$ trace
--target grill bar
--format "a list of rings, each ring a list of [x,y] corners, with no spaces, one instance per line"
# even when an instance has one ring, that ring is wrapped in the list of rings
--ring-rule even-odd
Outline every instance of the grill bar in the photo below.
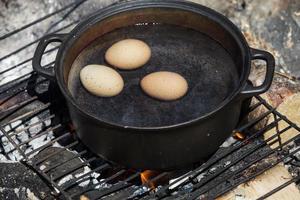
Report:
[[[5,98],[1,101],[0,106],[4,104],[8,101],[14,97],[18,96],[20,94],[26,90],[27,89],[20,89],[22,90],[18,90],[13,94],[12,95]]]
[[[82,190],[82,191],[75,193],[71,195],[71,198],[73,198],[77,196],[85,194],[87,192],[95,190],[95,187],[102,184],[106,183],[116,178],[126,172],[126,170],[122,169],[121,170],[117,172],[113,175],[109,177],[104,180],[100,180],[96,185],[95,183],[93,187],[89,187],[85,189]]]
[[[10,124],[14,123],[20,120],[21,120],[23,124],[24,123],[34,117],[47,109],[48,109],[51,104],[49,103],[46,104],[38,108],[31,111],[25,113],[19,116],[5,124],[4,126]],[[16,125],[15,129],[17,127]]]
[[[263,102],[259,101],[258,102],[251,106],[249,109],[248,113],[250,113],[256,109],[263,104],[261,103]]]
[[[25,144],[27,144],[37,138],[43,135],[47,134],[51,131],[53,131],[61,127],[61,124],[59,124],[53,127],[49,128],[46,130],[30,138],[29,140],[19,143],[18,146],[20,146],[20,147],[24,145]]]
[[[12,131],[12,130],[8,132],[9,136],[12,137],[21,133],[28,130],[29,129],[41,124],[43,124],[45,121],[50,120],[54,118],[54,115],[50,115],[50,116],[41,121],[39,121],[35,123],[33,123],[21,129],[16,130]],[[13,127],[14,129],[19,126],[21,125],[17,125],[16,127]]]
[[[12,106],[9,108],[7,108],[7,110],[0,112],[0,115],[4,113],[9,113],[4,116],[5,117],[0,118],[1,121],[12,114],[18,109],[23,107],[29,104],[38,99],[38,97],[36,96],[34,96],[29,99],[17,104]]]
[[[190,172],[173,182],[169,185],[162,188],[156,195],[160,196],[161,198],[169,194],[176,189],[181,186],[188,184],[189,182],[193,182],[194,179],[202,173],[207,170],[215,164],[221,160],[235,152],[240,149],[245,145],[252,139],[257,137],[261,135],[265,132],[275,127],[275,121],[270,124],[262,129],[258,131],[254,134],[242,142],[240,143],[229,151],[228,151],[224,154],[216,159],[213,159],[209,161],[203,165],[193,171]],[[174,185],[177,185],[177,187],[171,190],[170,188]],[[278,122],[281,119],[277,119]],[[177,183],[182,182],[179,184]],[[181,181],[184,180],[186,181]]]
[[[10,91],[13,87],[17,86],[17,82],[19,84],[24,83],[24,82],[29,80],[30,76],[34,75],[36,73],[34,72],[30,72],[28,73],[27,73],[19,77],[4,84],[0,86],[0,94],[2,94],[8,91],[9,89]],[[4,87],[9,86],[6,88]],[[4,88],[6,89],[3,89]]]
[[[83,162],[78,165],[71,168],[67,170],[66,171],[64,174],[59,175],[52,177],[52,180],[55,181],[58,179],[62,178],[63,177],[67,174],[70,174],[75,171],[87,165],[91,162],[96,160],[98,158],[92,157],[94,158],[88,159],[88,160]]]
[[[103,189],[103,190],[99,192],[99,194],[95,196],[95,197],[91,199],[94,200],[99,199],[101,198],[117,192],[127,188],[133,185],[134,184],[126,182],[123,182],[116,184],[113,186],[107,189]]]
[[[28,105],[38,99],[38,98],[39,97],[35,96],[33,97],[32,97],[29,99],[18,104],[11,107],[7,110],[8,113],[1,117],[0,120],[1,121],[10,116],[20,109],[27,105]],[[0,113],[0,114],[4,114],[2,113],[4,112]]]
[[[251,166],[256,163],[267,157],[275,152],[282,147],[279,146],[275,148],[266,153],[265,155],[254,160],[248,164],[242,167],[241,169],[237,170],[234,172],[225,177],[221,182],[214,182],[214,184],[206,189],[204,190],[200,190],[194,193],[190,199],[196,199],[203,194],[207,192],[234,175],[243,171]],[[203,183],[196,184],[194,187],[195,188],[199,188],[203,186],[215,178],[223,172],[228,169],[230,168],[228,167],[225,167],[227,168],[223,171],[216,173],[217,174],[208,180],[203,181]],[[300,138],[300,136],[297,136],[293,138],[284,143],[284,145],[285,145],[289,143],[295,139]],[[278,141],[274,141],[273,144],[276,142]],[[229,166],[234,166],[230,164]],[[242,155],[241,158],[243,158]],[[271,143],[270,145],[272,145]]]
[[[276,110],[275,108],[273,112],[275,113],[273,114],[275,114],[279,117],[283,119],[285,121],[295,129],[299,132],[300,132],[300,128],[294,123],[288,119],[288,118],[277,111]],[[274,109],[272,108],[273,107],[268,104],[267,103],[264,99],[261,98],[263,97],[257,96],[255,97],[262,102],[264,106],[270,110]]]
[[[60,162],[52,166],[47,168],[44,170],[42,171],[45,173],[46,173],[68,162],[69,162],[74,159],[78,158],[87,153],[87,150],[85,150],[81,152],[74,155],[68,159],[62,162]]]
[[[0,126],[0,130],[9,141],[10,143],[14,145],[15,149],[17,149],[19,153],[23,156],[24,159],[26,156],[24,153],[12,138],[10,138],[4,129]]]
[[[37,138],[50,132],[51,131],[55,130],[55,129],[59,128],[59,126],[57,127],[52,127],[47,130],[42,132],[38,134],[33,137],[32,137],[28,140],[24,142],[22,142],[13,146],[16,147],[7,152],[8,153],[10,153],[16,150],[17,149],[21,149],[22,146],[29,143],[30,142]],[[11,138],[10,135],[9,137]]]
[[[33,151],[26,153],[28,154],[25,154],[27,157],[35,153],[43,150],[48,147],[52,145],[56,142],[62,139],[68,137],[66,136],[70,136],[70,134],[71,133],[67,132],[62,135],[54,139],[50,142],[36,149],[32,150]]]
[[[1,58],[0,57],[0,61],[1,61],[24,50],[33,45],[39,42],[43,37],[41,37],[25,45],[10,53]],[[80,21],[78,20],[75,21],[57,30],[50,33],[48,34],[53,34],[59,32],[72,26],[78,23]],[[5,73],[15,68],[16,67],[11,67],[1,72],[0,73],[1,74]]]
[[[59,151],[49,154],[46,156],[33,162],[32,165],[36,166],[44,162],[50,158],[54,156],[59,154],[60,153],[64,151],[66,151],[66,149],[70,149],[76,145],[79,144],[79,141],[75,141],[70,144],[65,146],[65,148],[61,148]]]
[[[63,191],[64,190],[67,190],[71,188],[77,183],[78,185],[81,182],[83,182],[89,179],[89,177],[85,178],[84,177],[88,176],[95,172],[98,172],[102,170],[110,167],[111,166],[107,163],[106,163],[102,165],[85,174],[84,174],[69,182],[65,185],[62,186]]]
[[[271,109],[259,117],[249,123],[245,124],[245,125],[238,128],[237,130],[241,132],[245,131],[244,130],[249,128],[253,126],[263,119],[270,114],[272,114],[273,113],[275,109],[273,108]]]
[[[267,145],[267,143],[276,137],[276,135],[273,135],[272,137],[268,139],[268,141],[263,142],[254,148],[249,152],[245,153],[248,155],[241,155],[240,158],[234,161],[223,169],[218,172],[217,172],[210,178],[209,179],[199,183],[195,184],[194,188],[199,188],[203,186],[207,183],[215,178],[222,173],[242,160],[243,160],[244,157],[246,157],[251,154],[254,153],[260,148]],[[251,164],[246,165],[240,170],[235,171],[235,173],[238,173],[249,167],[255,163],[259,161],[273,153],[281,147],[279,146],[267,153],[264,157],[255,159],[255,160],[250,163]],[[291,139],[284,143],[284,145],[285,145],[298,138],[298,136]],[[277,140],[274,141],[269,144],[270,145],[274,144],[279,141]],[[287,130],[290,128],[288,127],[285,129]],[[222,180],[225,181],[226,181],[226,179]],[[232,173],[231,175],[233,175]]]
[[[237,186],[249,181],[254,178],[260,175],[277,165],[282,162],[287,158],[290,157],[300,151],[300,149],[298,149],[281,158],[277,161],[266,168],[259,171],[254,174],[253,175],[246,178],[242,181],[238,182],[235,184],[229,187],[217,194],[214,198],[214,199],[221,196],[225,194]],[[287,164],[293,160],[291,158],[289,161],[284,164]]]
[[[88,0],[79,0],[81,1],[71,3],[62,8],[55,11],[30,23],[23,26],[0,37],[0,40],[3,40],[15,34],[28,28],[53,16],[73,6],[75,6],[84,2]],[[0,58],[0,61],[4,59],[5,59],[5,55],[4,57]]]
[[[18,67],[22,66],[22,65],[27,63],[33,60],[33,56],[32,58],[30,58],[15,65],[7,69],[2,72],[0,72],[0,76],[1,75]],[[29,73],[24,76],[24,75],[18,78],[19,79],[14,79],[14,80],[9,82],[2,85],[1,85],[0,90],[0,92],[2,87],[3,88],[7,85],[11,85],[11,83],[16,83],[17,80],[25,77],[29,75],[33,75],[34,73],[35,72],[31,72]],[[47,50],[42,54],[45,55],[54,51],[58,49],[59,47],[60,46],[57,46],[53,47]],[[5,92],[10,89],[12,88],[7,88],[7,89],[2,92],[1,91],[0,94],[1,94]],[[17,86],[17,84],[14,84],[13,87]],[[25,79],[25,81],[27,80],[29,79]]]
[[[49,187],[53,189],[53,193],[56,195],[54,196],[58,196],[58,193],[55,192],[57,189],[64,197],[65,195],[66,199],[71,199],[69,198],[68,198],[68,194],[63,191],[60,187],[60,186],[56,184],[56,183],[52,181],[50,177],[49,177],[44,173],[40,170],[35,168],[29,164],[29,163],[24,160],[21,160],[21,163],[28,167],[30,169],[38,174],[42,180],[44,180],[47,184],[47,182],[52,184],[48,184],[48,188]]]

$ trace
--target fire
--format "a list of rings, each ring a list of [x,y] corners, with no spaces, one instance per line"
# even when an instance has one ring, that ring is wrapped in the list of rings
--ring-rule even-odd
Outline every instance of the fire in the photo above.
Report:
[[[159,173],[154,171],[148,170],[143,171],[140,175],[142,184],[147,185],[151,188],[154,189],[156,186],[155,181],[151,181],[151,179],[158,175]]]
[[[245,135],[243,133],[239,132],[235,132],[233,136],[235,139],[240,140],[244,140],[245,139]]]

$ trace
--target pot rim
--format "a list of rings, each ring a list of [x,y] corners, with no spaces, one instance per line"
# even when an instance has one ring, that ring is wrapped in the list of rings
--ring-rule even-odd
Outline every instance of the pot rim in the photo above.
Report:
[[[248,77],[250,73],[251,60],[250,57],[250,49],[246,40],[241,32],[227,17],[207,7],[191,2],[176,0],[168,0],[164,1],[154,0],[135,0],[137,1],[123,2],[110,6],[99,11],[89,17],[77,25],[67,36],[58,51],[55,63],[55,74],[57,82],[62,92],[68,103],[70,103],[83,115],[99,123],[108,127],[121,129],[141,131],[157,131],[174,129],[192,125],[196,123],[207,119],[218,113],[222,109],[230,103],[238,103],[234,100],[240,100],[240,94],[243,88],[246,86]],[[88,29],[92,25],[104,19],[123,12],[128,12],[139,9],[150,8],[167,8],[180,9],[202,15],[206,16],[221,26],[232,35],[240,48],[243,62],[243,67],[239,82],[239,86],[224,100],[213,110],[194,119],[181,123],[166,126],[148,127],[125,126],[115,123],[102,120],[92,114],[85,112],[80,105],[77,104],[74,98],[69,91],[64,81],[63,69],[62,65],[67,51],[76,39],[75,35],[79,35]]]

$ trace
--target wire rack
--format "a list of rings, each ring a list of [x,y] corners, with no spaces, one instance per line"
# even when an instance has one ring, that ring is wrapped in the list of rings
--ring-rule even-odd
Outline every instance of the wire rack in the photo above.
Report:
[[[281,135],[292,129],[296,132],[300,133],[300,128],[268,104],[265,100],[258,96],[254,98],[254,103],[247,112],[251,113],[260,110],[260,115],[247,120],[238,127],[233,134],[243,134],[247,137],[242,140],[237,140],[227,147],[221,147],[217,153],[205,163],[179,175],[174,175],[174,172],[159,172],[142,183],[140,179],[142,172],[110,164],[91,152],[78,140],[70,122],[63,100],[55,84],[51,83],[47,80],[40,77],[34,71],[24,74],[0,86],[0,137],[3,147],[3,141],[12,146],[10,150],[2,153],[10,160],[9,153],[18,153],[18,160],[37,173],[53,191],[53,196],[57,198],[70,199],[77,199],[85,195],[91,199],[214,199],[223,195],[240,185],[262,174],[280,163],[299,165],[296,155],[300,148],[290,148],[300,139],[298,134],[286,141],[281,141]],[[87,0],[75,2],[5,35],[0,36],[0,40],[4,40],[63,11],[69,11],[59,22],[63,20],[81,4]],[[293,183],[299,184],[300,176],[296,176],[258,198],[265,199]],[[42,38],[39,38],[0,58],[2,61],[37,43]],[[1,71],[0,75],[29,64],[32,58],[23,61],[13,66],[5,66],[5,70]],[[51,133],[51,138],[38,147],[31,149],[30,145],[33,141]],[[53,32],[60,32],[76,24],[77,20]],[[31,130],[37,126],[42,128],[32,135]],[[267,139],[262,136],[271,130],[272,134]],[[18,139],[21,134],[26,134],[27,138],[23,140]],[[59,47],[54,47],[44,53],[49,54]],[[285,128],[280,129],[278,123],[286,123]],[[73,178],[64,182],[60,181],[71,175]],[[264,126],[258,126],[268,119],[270,121]],[[74,172],[82,171],[79,176],[74,176]],[[47,66],[52,67],[54,62],[50,62]],[[68,157],[63,157],[63,153],[68,153]],[[89,184],[82,186],[87,180]],[[59,144],[59,148],[52,149]],[[89,170],[84,171],[87,166]],[[39,119],[31,122],[35,118]],[[97,177],[92,176],[96,173]],[[56,158],[56,162],[52,162]]]

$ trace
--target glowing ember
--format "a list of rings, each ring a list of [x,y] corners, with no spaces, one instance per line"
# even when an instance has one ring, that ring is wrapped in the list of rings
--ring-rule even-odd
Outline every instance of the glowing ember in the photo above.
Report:
[[[235,139],[240,140],[244,140],[245,139],[245,135],[243,133],[239,132],[235,132],[233,136]]]
[[[148,185],[151,189],[152,187],[152,189],[156,187],[155,181],[151,181],[151,179],[158,175],[160,173],[153,171],[149,170],[145,170],[147,171],[143,171],[140,175],[141,179],[143,185]]]

